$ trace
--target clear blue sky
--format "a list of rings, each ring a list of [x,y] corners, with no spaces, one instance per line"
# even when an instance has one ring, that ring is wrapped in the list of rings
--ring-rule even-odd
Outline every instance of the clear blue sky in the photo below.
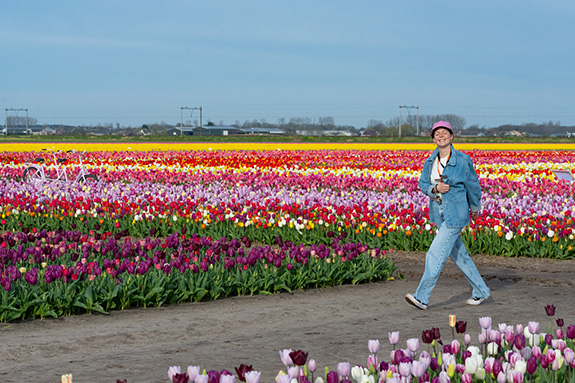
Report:
[[[574,0],[395,1],[373,0],[214,0],[62,1],[29,0],[8,2],[0,13],[0,111],[5,114],[5,108],[26,108],[39,123],[89,124],[110,123],[131,126],[157,122],[179,123],[181,107],[203,107],[203,122],[230,123],[264,119],[269,122],[296,117],[333,117],[337,125],[367,126],[370,119],[385,121],[398,116],[400,105],[419,106],[420,114],[454,113],[465,117],[467,125],[492,126],[513,123],[560,121],[562,125],[575,125],[575,4]],[[198,119],[196,110],[190,119]],[[188,110],[183,119],[190,120]]]

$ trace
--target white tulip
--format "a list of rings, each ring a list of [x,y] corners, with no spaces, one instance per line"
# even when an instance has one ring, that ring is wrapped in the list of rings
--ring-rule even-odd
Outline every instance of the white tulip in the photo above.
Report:
[[[498,346],[497,343],[493,342],[490,342],[487,347],[487,351],[489,355],[493,355],[497,354],[498,350]]]
[[[465,361],[465,368],[464,372],[466,373],[473,374],[477,371],[478,367],[477,360],[473,357],[468,357]]]
[[[481,368],[478,368],[474,375],[476,379],[481,380],[481,381],[485,380],[486,374],[486,373],[485,369]]]
[[[516,371],[521,372],[524,374],[526,371],[526,364],[525,360],[521,359],[517,361],[516,361],[514,369]]]
[[[480,354],[480,349],[478,347],[474,346],[469,346],[467,350],[470,352],[472,356],[475,356]]]

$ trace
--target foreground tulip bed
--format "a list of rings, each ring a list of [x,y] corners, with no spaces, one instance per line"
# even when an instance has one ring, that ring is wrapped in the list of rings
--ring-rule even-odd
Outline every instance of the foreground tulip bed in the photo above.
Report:
[[[453,383],[494,382],[500,383],[547,382],[575,383],[575,362],[573,349],[575,345],[575,324],[565,325],[564,320],[555,316],[555,305],[547,305],[545,309],[552,322],[546,333],[540,330],[545,326],[533,321],[525,325],[500,323],[495,326],[490,317],[479,317],[481,331],[474,340],[466,331],[467,322],[457,321],[454,315],[449,317],[450,334],[445,337],[437,327],[422,331],[421,340],[417,338],[407,339],[404,347],[400,347],[400,335],[397,331],[388,333],[389,353],[383,351],[379,340],[369,340],[367,346],[368,355],[364,364],[353,366],[347,362],[338,363],[336,370],[318,369],[317,363],[304,351],[287,349],[280,351],[279,356],[284,367],[275,378],[265,377],[251,365],[242,364],[232,370],[208,370],[193,365],[186,368],[175,366],[168,368],[168,377],[172,383],[233,383],[237,380],[248,383],[272,382],[281,383],[395,383],[410,382]]]
[[[20,179],[27,164],[40,154],[36,152],[16,151],[0,153],[0,206],[2,213],[0,228],[1,300],[0,321],[52,317],[203,300],[243,294],[267,294],[311,287],[323,287],[346,283],[362,283],[391,278],[396,270],[385,254],[392,249],[423,251],[430,245],[435,229],[427,217],[427,198],[417,189],[417,180],[428,151],[324,150],[285,150],[109,151],[88,152],[84,160],[89,172],[98,176],[99,181],[91,184],[53,183],[25,184]],[[556,179],[550,169],[572,169],[575,151],[495,151],[468,151],[474,160],[484,192],[482,214],[461,234],[471,252],[510,256],[572,258],[575,227],[571,218],[575,206],[573,185]],[[78,164],[70,160],[69,172],[75,173]]]

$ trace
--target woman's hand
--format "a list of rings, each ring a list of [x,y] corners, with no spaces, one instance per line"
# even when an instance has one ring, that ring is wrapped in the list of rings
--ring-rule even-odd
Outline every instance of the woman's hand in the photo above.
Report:
[[[436,188],[437,192],[444,194],[448,192],[450,188],[450,187],[448,184],[440,183],[436,185]]]

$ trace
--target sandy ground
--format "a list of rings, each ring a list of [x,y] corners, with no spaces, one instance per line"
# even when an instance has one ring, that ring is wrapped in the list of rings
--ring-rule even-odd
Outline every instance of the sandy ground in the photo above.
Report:
[[[454,264],[449,260],[434,291],[427,311],[419,311],[405,302],[404,295],[415,290],[423,270],[424,254],[395,252],[391,255],[404,279],[370,284],[300,291],[269,296],[240,297],[176,306],[118,311],[108,315],[83,315],[63,318],[6,324],[0,324],[1,333],[0,382],[60,382],[61,374],[72,373],[75,382],[114,382],[118,379],[127,379],[128,383],[153,382],[168,382],[167,371],[171,365],[199,365],[207,370],[224,368],[232,371],[243,362],[263,372],[262,382],[273,382],[278,371],[283,368],[277,351],[287,348],[304,350],[316,361],[321,371],[326,366],[334,370],[339,361],[364,364],[368,355],[367,342],[371,339],[379,339],[382,346],[379,359],[389,360],[388,331],[399,331],[402,347],[408,338],[420,337],[423,330],[439,326],[444,340],[452,340],[452,334],[448,324],[448,314],[457,314],[457,320],[468,321],[468,330],[476,344],[480,317],[492,316],[494,326],[501,322],[512,324],[540,321],[542,330],[550,329],[551,321],[544,311],[545,304],[556,304],[557,316],[564,319],[566,324],[575,323],[575,261],[556,261],[535,259],[480,256],[473,257],[492,292],[492,297],[481,306],[473,307],[464,304],[471,291],[465,279]]]

